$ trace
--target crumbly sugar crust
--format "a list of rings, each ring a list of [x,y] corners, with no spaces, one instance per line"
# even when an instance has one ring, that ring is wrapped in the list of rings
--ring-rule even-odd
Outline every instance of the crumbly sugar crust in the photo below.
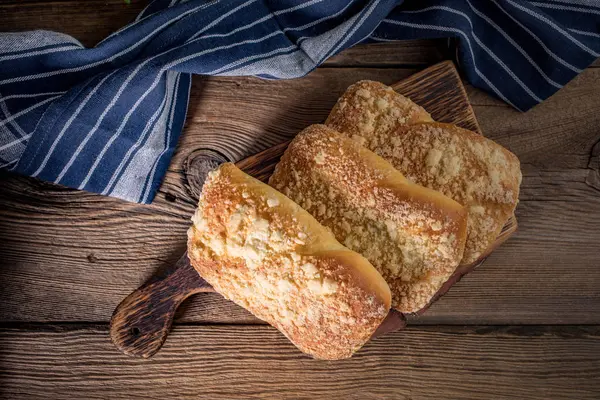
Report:
[[[338,101],[327,120],[327,125],[362,144],[388,161],[409,179],[416,183],[438,191],[464,205],[468,211],[468,235],[462,265],[469,265],[486,255],[507,221],[513,214],[518,202],[519,189],[522,177],[518,158],[512,153],[494,142],[480,135],[453,125],[433,122],[428,114],[413,102],[379,82],[362,81],[350,87]]]
[[[366,257],[378,270],[389,284],[392,292],[392,306],[402,312],[416,312],[427,304],[445,281],[451,276],[462,258],[466,233],[466,212],[461,205],[439,193],[410,182],[388,163],[356,142],[343,136],[324,125],[313,125],[301,132],[290,144],[270,180],[270,184],[300,205],[331,231],[342,244]]]
[[[364,257],[345,248],[324,228],[305,211],[277,191],[247,175],[231,164],[225,164],[209,175],[203,189],[198,208],[193,218],[193,225],[188,232],[188,251],[193,267],[222,295],[247,309],[259,318],[276,327],[304,352],[321,359],[337,359],[349,357],[366,342],[387,314],[390,306],[390,292],[384,280]]]

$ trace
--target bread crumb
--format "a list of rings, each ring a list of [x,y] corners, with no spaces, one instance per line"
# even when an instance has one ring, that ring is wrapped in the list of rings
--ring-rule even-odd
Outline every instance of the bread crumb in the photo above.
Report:
[[[383,98],[378,98],[375,103],[375,104],[379,110],[383,110],[387,108],[389,105],[387,101]]]
[[[324,164],[325,162],[325,156],[323,152],[319,152],[315,157],[315,162],[318,164]]]
[[[443,154],[439,149],[433,148],[428,152],[426,160],[426,165],[431,168],[432,168],[436,167],[439,163],[441,159]]]
[[[370,92],[368,90],[364,89],[360,89],[356,91],[356,93],[357,95],[366,99],[370,98],[371,96]]]
[[[308,276],[312,277],[318,274],[319,271],[315,265],[311,263],[307,263],[303,265],[302,264],[301,268]]]
[[[366,141],[366,140],[363,136],[357,135],[352,135],[352,137],[351,138],[362,146],[364,146]]]

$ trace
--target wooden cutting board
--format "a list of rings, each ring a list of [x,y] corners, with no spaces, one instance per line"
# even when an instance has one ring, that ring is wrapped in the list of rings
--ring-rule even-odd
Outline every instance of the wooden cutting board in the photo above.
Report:
[[[199,276],[190,264],[186,252],[176,264],[153,277],[121,302],[114,312],[111,320],[110,333],[113,343],[125,354],[147,358],[156,353],[165,341],[171,326],[176,309],[188,296],[202,292],[214,292],[213,288]],[[395,90],[411,99],[426,109],[436,121],[454,124],[482,134],[457,71],[451,61],[446,61],[428,68],[392,86]],[[240,161],[236,165],[251,176],[266,182],[289,143],[285,142]],[[448,291],[453,284],[484,261],[489,253],[480,258],[475,264],[459,268],[436,294],[430,305]],[[391,312],[373,337],[405,327],[405,317],[397,312]],[[514,215],[507,223],[494,245],[492,250],[504,242],[518,228]]]

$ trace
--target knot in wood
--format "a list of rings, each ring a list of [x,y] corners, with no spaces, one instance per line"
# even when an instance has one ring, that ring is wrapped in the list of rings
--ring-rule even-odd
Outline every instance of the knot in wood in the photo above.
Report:
[[[589,172],[585,182],[589,186],[595,189],[600,191],[600,141],[598,141],[593,147],[591,152],[590,159],[588,164]]]
[[[203,185],[208,173],[221,164],[229,161],[225,156],[217,151],[209,149],[196,149],[187,158],[184,164],[184,172],[186,188],[191,196],[196,199],[198,198],[202,190]]]

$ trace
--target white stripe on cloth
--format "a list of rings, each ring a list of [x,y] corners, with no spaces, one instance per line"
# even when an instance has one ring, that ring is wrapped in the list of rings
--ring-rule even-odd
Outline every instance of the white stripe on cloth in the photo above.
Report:
[[[219,33],[203,36],[196,40],[203,40],[213,38],[222,38],[227,37],[248,29],[254,26],[270,19],[276,14],[279,15],[287,13],[300,8],[297,6],[285,10],[281,10],[276,13],[266,15],[246,25],[237,28],[227,33]],[[193,35],[196,37],[200,34],[206,31],[210,26]],[[309,4],[305,3],[304,7],[300,7],[303,8],[314,3]],[[189,40],[185,43],[190,43],[194,40]],[[220,17],[223,18],[230,15]],[[282,32],[286,32],[285,28]],[[316,2],[323,1],[320,0]]]
[[[32,135],[32,133],[28,134],[23,135],[25,136],[20,137],[9,143],[3,144],[5,145],[0,146],[0,152],[11,147],[29,139]]]
[[[10,118],[12,115],[6,103],[6,101],[10,96],[3,98],[0,93],[0,107],[3,112],[5,120],[6,119]],[[27,133],[23,131],[21,127],[16,123],[15,119],[10,120],[10,124],[21,136],[22,137],[27,135]]]
[[[367,9],[348,35],[345,36],[337,45],[334,49],[328,52],[325,58],[327,58],[332,55],[336,54],[339,49],[347,42],[362,25],[365,20],[370,16],[375,8],[380,2],[380,0],[374,0],[368,9]],[[358,42],[368,36],[376,29],[376,24],[371,31],[367,33],[364,37],[357,41]],[[325,59],[322,59],[321,62]]]
[[[241,27],[237,28],[230,32],[226,33],[207,35],[199,39],[204,39],[222,37],[226,37],[238,32],[249,28],[267,20],[273,17],[273,15],[281,15],[316,4],[323,0],[312,0],[305,3],[292,7],[274,12],[262,17],[255,21]],[[191,43],[203,33],[231,15],[243,8],[256,2],[256,0],[250,0],[238,6],[224,14],[190,37],[185,43]]]
[[[283,48],[279,48],[266,53],[257,54],[255,55],[246,57],[238,60],[212,71],[208,72],[207,71],[207,75],[216,75],[220,74],[228,69],[232,68],[244,63],[258,59],[282,53],[293,49],[297,49],[297,45],[292,45]],[[246,71],[249,71],[249,66],[245,66],[240,68],[233,71],[228,71],[221,75],[226,76],[231,76],[235,73],[240,73],[240,75],[252,75],[253,73],[246,73]],[[253,70],[255,74],[257,72]],[[294,77],[298,77],[295,74]]]
[[[71,50],[79,50],[82,48],[73,44],[67,46],[51,48],[42,50],[25,53],[9,55],[5,56],[0,56],[0,61],[4,61],[33,56],[53,53]]]
[[[10,146],[5,148],[9,150],[0,151],[0,163],[4,163],[8,160],[12,160],[19,157],[24,149],[24,145],[19,145],[20,141],[20,137],[16,133],[12,131],[6,126],[0,126],[0,143],[6,144],[16,141],[17,148],[13,148]],[[4,111],[4,107],[0,107],[0,118],[7,117],[6,113]]]
[[[157,167],[160,161],[164,155],[170,147],[172,129],[172,125],[174,120],[174,113],[176,108],[177,102],[177,91],[174,92],[174,97],[171,108],[167,130],[167,135],[164,148],[155,160],[154,165],[153,165],[144,191],[143,198],[137,200],[141,200],[141,202],[146,203],[150,194],[153,182]],[[191,77],[188,81],[188,86],[187,93],[190,93],[192,80],[191,81]],[[178,88],[181,75],[179,74],[174,88]],[[185,107],[186,113],[188,108],[186,103]],[[186,100],[189,102],[189,95]],[[184,119],[185,121],[185,114]]]
[[[14,164],[19,160],[12,160],[14,161],[10,161],[1,165],[0,164],[0,168],[5,168],[12,164]],[[10,172],[10,169],[9,170]]]
[[[95,47],[97,47],[109,39],[115,36],[123,34],[126,31],[153,16],[155,14],[150,14],[142,17],[142,16],[152,4],[152,1],[150,1],[150,5],[149,3],[136,18],[133,22],[127,25],[115,32],[114,32],[98,43]],[[208,1],[200,7],[201,10],[206,9],[213,5],[217,4],[219,0],[212,1]]]
[[[152,116],[150,117],[141,133],[138,137],[138,140],[131,146],[123,157],[120,163],[113,173],[110,180],[101,194],[106,195],[121,172],[122,170],[129,161],[133,152],[135,152],[142,144],[151,128],[153,128],[155,122],[159,116],[163,114],[168,99],[173,95],[174,89],[174,83],[172,79],[173,74],[175,74],[175,80],[177,82],[178,74],[171,71],[167,72],[167,76],[165,85],[167,90],[160,104]],[[78,188],[83,190],[83,185]]]
[[[597,0],[553,0],[554,3],[566,3],[570,5],[574,5],[572,4],[600,8],[600,2]],[[542,3],[545,4],[547,3]]]
[[[549,19],[543,15],[541,15],[517,3],[512,0],[505,0],[510,4],[519,9],[539,20],[545,22],[549,26],[550,26],[567,38],[576,45],[583,50],[595,57],[600,57],[600,54],[593,50],[588,47],[572,36],[566,31]]]
[[[272,16],[273,15],[269,14],[253,22],[243,26],[235,29],[227,33],[223,33],[213,34],[204,36],[203,35],[201,39],[219,38],[222,38],[230,36],[240,32],[241,31],[248,29],[256,25],[272,18]]]
[[[372,35],[371,37],[369,38],[377,41],[386,42],[391,42],[399,40],[397,39],[388,39]]]
[[[306,2],[287,9],[276,11],[272,13],[272,14],[276,16],[295,11],[311,6],[318,3],[320,3],[324,0],[311,0]]]
[[[28,140],[31,135],[27,135],[20,127],[20,126],[13,121],[9,124],[17,131],[18,135],[6,126],[0,126],[0,143],[5,143],[0,148],[0,160],[4,162],[9,161],[17,161],[25,150],[25,145],[24,141]],[[3,102],[0,108],[6,117],[10,116],[10,113]]]
[[[110,190],[111,195],[123,198],[138,199],[143,196],[144,183],[149,175],[154,163],[157,159],[157,155],[161,153],[166,139],[172,104],[176,94],[176,85],[180,74],[172,71],[168,71],[166,79],[167,92],[164,97],[165,101],[160,112],[160,117],[154,126],[143,135],[130,150],[125,157],[126,159],[132,155],[131,160],[120,179],[112,190]],[[141,147],[142,142],[147,136],[148,138],[145,144]],[[132,185],[132,182],[137,182],[137,184]],[[115,172],[115,178],[119,173]]]
[[[578,34],[587,36],[598,37],[600,38],[600,33],[591,32],[578,30],[576,29],[569,29],[570,31]]]
[[[562,65],[577,73],[581,73],[583,70],[569,63],[550,50],[548,47],[541,39],[514,17],[500,5],[498,4],[497,0],[491,0],[497,7],[518,25],[524,30],[531,35],[531,36],[551,57]]]
[[[352,2],[348,2],[348,4],[342,8],[342,9],[331,15],[319,19],[298,27],[288,27],[283,29],[283,32],[303,30],[317,25],[320,23],[337,17],[347,10],[353,3]]]
[[[16,113],[5,119],[1,120],[0,121],[0,126],[2,126],[11,121],[21,116],[26,114],[31,111],[60,97],[61,96],[56,96],[49,98],[35,104],[27,108]]]
[[[382,22],[422,29],[440,30],[441,31],[458,33],[463,37],[468,45],[469,51],[470,51],[474,69],[479,77],[503,100],[518,110],[520,109],[510,102],[502,93],[478,68],[476,64],[476,59],[473,50],[472,45],[467,34],[460,30],[452,27],[439,26],[435,25],[424,25],[392,20],[388,19],[384,19]]]
[[[12,160],[14,161],[10,161],[0,165],[0,169],[5,168],[11,165],[12,164],[17,163],[15,162],[19,160]]]
[[[85,186],[106,153],[114,141],[118,138],[124,127],[140,104],[159,83],[163,73],[169,69],[182,63],[203,55],[235,47],[246,44],[250,44],[259,43],[274,36],[282,34],[282,31],[276,31],[257,39],[251,39],[240,42],[204,50],[200,52],[192,54],[174,61],[162,67],[157,74],[155,79],[151,85],[138,99],[129,110],[123,119],[119,127],[107,142],[102,150],[97,157],[95,161],[81,185]],[[141,67],[140,65],[133,74],[137,73]],[[152,57],[143,63],[150,61]]]
[[[510,77],[531,97],[538,102],[544,101],[534,93],[511,69],[490,49],[483,43],[475,33],[473,24],[468,15],[459,10],[444,6],[432,6],[420,10],[410,11],[406,11],[409,13],[417,13],[426,12],[432,10],[437,10],[446,11],[460,16],[466,19],[471,28],[470,33],[475,41],[497,64],[501,66]]]
[[[294,46],[290,46],[267,53],[260,55],[266,57],[274,55],[274,57],[270,57],[239,68],[223,72],[219,71],[219,75],[224,76],[252,76],[262,74],[270,75],[278,79],[287,79],[296,78],[304,75],[312,70],[316,65],[303,51],[299,50],[289,54],[276,55],[298,47]]]
[[[134,71],[126,78],[117,91],[110,102],[96,121],[96,122],[90,131],[86,135],[77,148],[54,182],[55,183],[59,183],[63,177],[68,171],[85,146],[93,136],[109,112],[115,105],[127,86],[143,66],[151,60],[149,59],[138,65]]]
[[[190,37],[186,42],[187,43],[191,42],[209,29],[213,27],[223,20],[236,13],[241,9],[246,7],[256,2],[258,0],[250,0],[232,9],[221,16],[217,18]]]
[[[0,156],[5,160],[17,161],[25,150],[26,143],[22,143],[31,137],[31,134],[27,134],[14,119],[10,121],[10,125],[20,136],[18,137],[5,126],[0,126],[3,131],[2,139],[0,143],[11,141],[10,142],[0,147]],[[4,99],[0,98],[0,107],[6,119],[10,118],[12,115]],[[14,139],[10,141],[9,136]]]
[[[335,45],[338,42],[343,38],[352,27],[355,21],[358,17],[358,15],[354,15],[353,17],[345,21],[332,29],[314,37],[303,37],[296,39],[301,48],[316,64],[320,64],[321,61],[326,58],[328,53]]]
[[[542,8],[546,8],[559,10],[564,11],[572,11],[579,12],[596,14],[600,15],[600,10],[596,9],[576,7],[564,5],[548,3],[535,2],[531,2],[532,5]]]
[[[145,16],[144,15],[148,9],[152,4],[152,2],[150,2],[136,17],[134,20],[134,23],[139,21],[148,16]],[[114,35],[116,32],[110,35],[105,39],[103,41]],[[125,27],[123,27],[125,28],[119,31],[122,31],[128,27],[129,25]],[[142,18],[143,15],[144,17]],[[134,24],[129,24],[132,25]]]
[[[484,20],[495,29],[511,44],[518,50],[521,54],[538,72],[547,82],[558,89],[562,88],[562,85],[561,85],[550,78],[541,68],[524,50],[521,46],[520,46],[503,30],[492,20],[473,6],[469,0],[466,0],[468,4],[474,13]]]
[[[11,99],[22,98],[28,98],[45,96],[56,95],[62,95],[66,93],[67,92],[60,91],[62,92],[47,92],[43,93],[27,94],[17,94],[11,95],[4,97],[0,96],[0,101],[6,101]]]
[[[42,162],[36,171],[32,175],[32,177],[36,177],[45,167],[48,161],[52,155],[57,146],[59,141],[61,140],[67,130],[80,113],[84,107],[95,94],[101,85],[111,76],[117,72],[117,70],[114,70],[103,78],[90,92],[79,105],[75,111],[67,121],[57,136],[54,140]]]
[[[79,72],[88,69],[110,62],[123,55],[133,50],[143,44],[156,33],[160,31],[173,22],[201,9],[203,7],[196,7],[181,14],[157,28],[147,35],[145,36],[145,40],[141,40],[129,47],[107,58],[81,66],[72,68],[68,68],[52,71],[30,75],[20,76],[0,81],[0,85],[17,82],[21,82],[65,74],[75,72]]]

